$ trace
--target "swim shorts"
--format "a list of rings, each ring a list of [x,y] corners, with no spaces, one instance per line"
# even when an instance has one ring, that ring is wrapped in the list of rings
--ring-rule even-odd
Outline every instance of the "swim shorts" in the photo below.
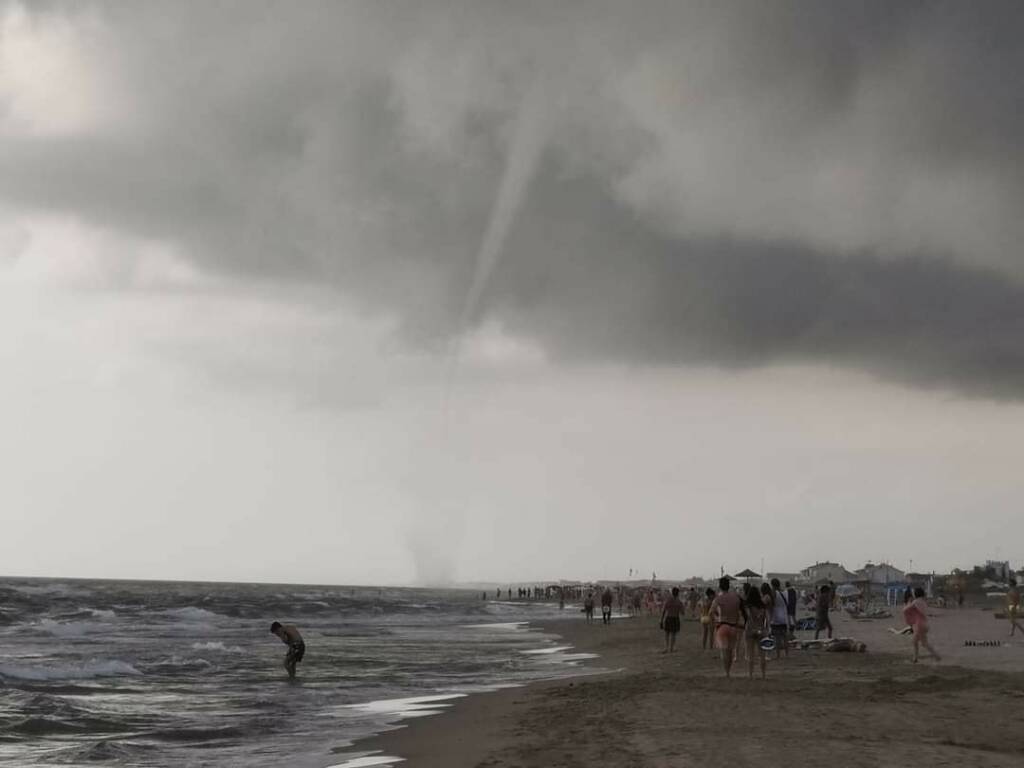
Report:
[[[679,632],[680,628],[680,621],[679,617],[668,616],[664,620],[664,632],[674,634]]]
[[[771,626],[771,635],[776,638],[780,638],[784,641],[788,633],[788,624],[772,624]]]
[[[289,645],[289,649],[286,656],[286,662],[295,663],[301,662],[304,656],[305,650],[304,642],[300,642],[295,644]]]

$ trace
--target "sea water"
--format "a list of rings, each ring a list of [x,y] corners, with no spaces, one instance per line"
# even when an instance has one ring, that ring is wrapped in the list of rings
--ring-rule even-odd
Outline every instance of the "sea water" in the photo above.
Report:
[[[278,764],[316,768],[342,763],[354,740],[391,728],[401,718],[435,713],[460,695],[538,679],[577,674],[581,657],[526,622],[561,615],[556,604],[527,601],[483,601],[479,592],[425,589],[198,583],[7,579],[0,581],[0,762],[21,766],[85,765],[166,766],[260,766]],[[268,631],[273,620],[298,626],[308,647],[296,681],[289,681],[282,665],[286,647]]]

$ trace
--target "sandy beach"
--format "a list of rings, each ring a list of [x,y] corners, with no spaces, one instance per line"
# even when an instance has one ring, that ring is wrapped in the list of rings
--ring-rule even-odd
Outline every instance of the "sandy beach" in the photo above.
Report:
[[[580,651],[599,653],[591,675],[467,697],[441,715],[419,719],[347,751],[370,756],[364,764],[399,756],[415,768],[630,766],[694,766],[726,761],[732,766],[756,766],[778,761],[851,766],[1019,766],[1024,764],[1024,730],[1020,726],[1024,695],[1024,638],[1006,638],[1007,625],[985,610],[935,610],[932,619],[935,644],[944,661],[910,664],[910,640],[890,633],[896,619],[860,620],[836,616],[837,636],[855,637],[869,644],[867,653],[830,653],[818,650],[792,650],[788,659],[769,662],[767,681],[749,680],[742,661],[733,680],[724,679],[716,653],[700,650],[697,622],[685,620],[676,654],[661,655],[661,636],[654,618],[620,618],[608,626],[573,619],[545,624],[543,630],[559,634]],[[1002,641],[999,647],[965,646],[964,641]]]

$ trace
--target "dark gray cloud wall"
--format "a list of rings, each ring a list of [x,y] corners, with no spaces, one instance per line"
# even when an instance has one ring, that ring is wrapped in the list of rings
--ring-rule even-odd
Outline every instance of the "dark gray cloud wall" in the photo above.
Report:
[[[109,93],[108,120],[78,131],[20,131],[13,108],[6,110],[0,157],[0,202],[9,206],[68,212],[101,226],[174,243],[201,267],[216,273],[334,284],[340,296],[369,311],[396,315],[410,342],[441,346],[457,329],[525,93],[544,83],[543,153],[472,320],[494,317],[563,358],[749,366],[797,360],[856,367],[916,385],[950,387],[969,394],[1020,398],[1024,365],[1021,243],[1024,16],[1020,3],[402,3],[39,6],[31,13],[85,30],[78,43]]]

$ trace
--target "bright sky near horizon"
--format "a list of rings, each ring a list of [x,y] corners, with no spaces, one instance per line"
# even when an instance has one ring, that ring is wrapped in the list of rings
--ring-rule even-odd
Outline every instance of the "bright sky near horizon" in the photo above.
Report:
[[[221,3],[0,2],[0,493],[0,572],[17,575],[384,583],[625,577],[630,569],[680,577],[747,568],[792,571],[826,558],[856,569],[867,559],[938,571],[994,558],[1024,561],[1024,478],[1016,455],[1024,421],[1024,46],[1024,8],[1018,2],[604,2],[463,0]]]

